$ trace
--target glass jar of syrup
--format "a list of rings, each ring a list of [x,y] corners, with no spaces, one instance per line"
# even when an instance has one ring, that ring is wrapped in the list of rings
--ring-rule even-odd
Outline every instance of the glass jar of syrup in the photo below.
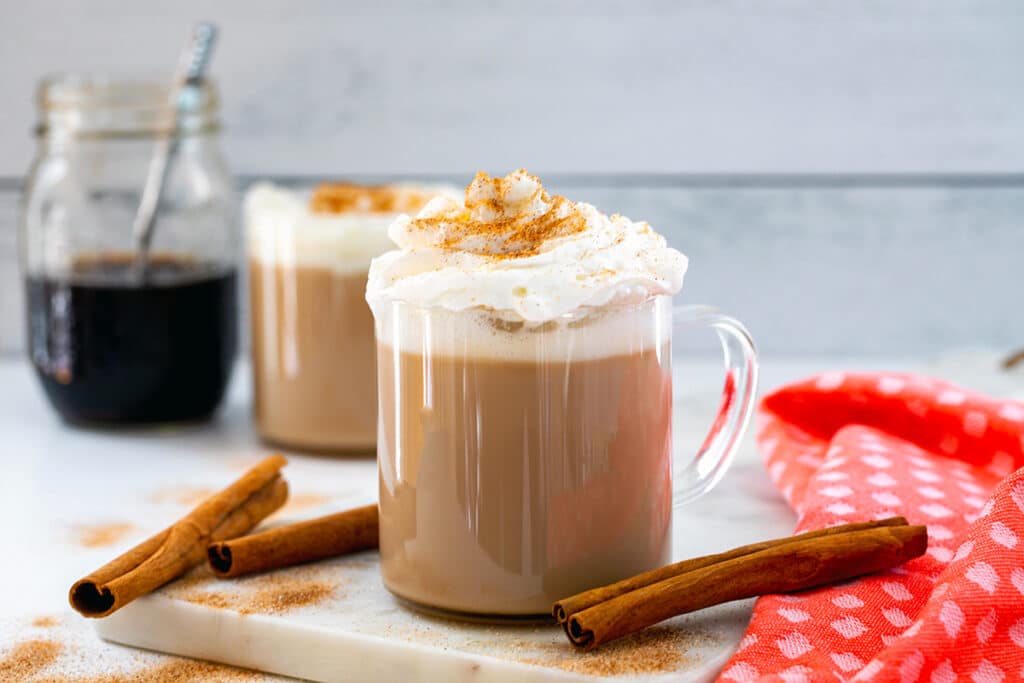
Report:
[[[90,424],[161,423],[199,420],[212,416],[223,396],[237,352],[236,258],[238,247],[231,176],[218,146],[219,104],[215,86],[209,81],[177,93],[169,82],[67,73],[45,79],[39,90],[38,152],[27,177],[21,215],[21,252],[27,295],[29,356],[51,403],[68,422]],[[147,257],[141,260],[132,227],[156,141],[167,132],[172,124],[177,148],[169,165]],[[171,106],[179,107],[176,125],[167,115]]]

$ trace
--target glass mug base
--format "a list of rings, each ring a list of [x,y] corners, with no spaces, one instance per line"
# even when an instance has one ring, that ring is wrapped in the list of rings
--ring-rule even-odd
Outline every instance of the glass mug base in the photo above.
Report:
[[[507,614],[468,612],[434,606],[406,598],[385,584],[386,588],[400,605],[409,610],[428,617],[447,620],[488,625],[519,626],[528,626],[549,625],[556,622],[550,612],[533,614]]]
[[[671,297],[660,296],[636,305],[603,308],[581,319],[574,318],[531,329],[493,319],[488,312],[423,309],[398,302],[378,315],[380,525],[382,574],[388,589],[421,607],[455,615],[505,619],[507,612],[534,617],[562,598],[662,566],[670,560],[672,503],[703,494],[719,479],[732,456],[752,409],[757,362],[739,324],[702,310],[692,318],[682,309],[683,321],[713,327],[723,336],[728,367],[725,398],[711,434],[696,457],[672,477]]]
[[[391,593],[426,610],[435,609],[448,617],[506,621],[534,620],[550,614],[556,601],[595,587],[609,584],[662,566],[671,560],[671,525],[652,536],[644,526],[651,518],[634,519],[614,532],[609,522],[616,508],[607,506],[611,514],[595,516],[593,524],[570,517],[559,521],[561,532],[551,535],[536,534],[520,538],[517,547],[528,551],[505,554],[500,565],[489,550],[501,546],[493,541],[473,545],[464,527],[437,519],[454,511],[427,495],[422,502],[432,513],[420,515],[421,534],[402,548],[395,548],[394,529],[403,527],[403,521],[381,518],[381,579]],[[665,497],[663,517],[670,517],[670,500]],[[385,504],[384,509],[393,512],[397,506]],[[547,544],[557,538],[559,548]]]
[[[373,457],[376,453],[376,441],[363,441],[341,442],[334,443],[318,441],[309,441],[288,436],[281,437],[259,430],[260,441],[270,447],[316,456],[367,457]]]

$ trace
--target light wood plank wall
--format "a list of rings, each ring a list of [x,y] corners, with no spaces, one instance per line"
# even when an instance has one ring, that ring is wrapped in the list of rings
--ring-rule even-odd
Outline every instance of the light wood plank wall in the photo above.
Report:
[[[1015,303],[1024,286],[1018,263],[1024,250],[1024,4],[1010,0],[970,3],[945,0],[888,3],[829,0],[635,2],[427,0],[419,3],[250,0],[155,2],[42,0],[5,6],[0,51],[0,80],[6,93],[0,123],[0,351],[19,351],[24,338],[15,232],[19,187],[32,156],[33,90],[39,75],[59,69],[124,68],[161,73],[169,70],[192,21],[214,19],[224,31],[213,68],[224,96],[225,150],[239,177],[431,176],[463,181],[479,168],[499,173],[520,166],[553,178],[557,189],[650,221],[692,257],[685,299],[715,302],[746,318],[768,353],[917,353],[976,346],[1004,348],[1024,340],[1024,319]]]

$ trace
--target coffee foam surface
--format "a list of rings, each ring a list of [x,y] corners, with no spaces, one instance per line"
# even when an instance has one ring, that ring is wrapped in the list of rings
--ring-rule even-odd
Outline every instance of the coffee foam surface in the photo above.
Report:
[[[499,179],[480,173],[468,187],[464,198],[440,197],[433,199],[414,217],[399,215],[388,231],[398,248],[372,260],[366,298],[375,312],[389,302],[399,301],[456,311],[479,308],[511,314],[533,326],[579,311],[609,305],[641,302],[657,295],[677,293],[681,288],[688,260],[643,222],[634,222],[621,215],[606,216],[591,205],[547,194],[538,179],[521,170]]]
[[[344,208],[324,210],[324,189],[331,190],[332,186],[322,186],[314,191],[294,191],[267,183],[259,183],[247,192],[243,205],[249,257],[269,265],[307,266],[331,269],[344,273],[363,273],[367,271],[371,259],[394,247],[386,230],[399,214],[393,211],[374,210],[373,205],[380,206],[380,201],[368,201],[381,192],[381,188],[367,188],[365,193],[357,193],[358,186],[337,186],[356,196],[352,199],[346,196]],[[455,194],[453,189],[441,186],[397,185],[389,187],[393,205],[404,206],[420,204],[439,194]]]
[[[672,332],[672,301],[670,296],[657,296],[640,304],[613,306],[593,310],[585,309],[539,325],[532,325],[512,315],[483,309],[456,311],[438,307],[424,308],[398,303],[374,310],[376,336],[379,344],[408,353],[456,358],[540,363],[590,360],[630,354],[643,350],[661,348],[670,341]]]

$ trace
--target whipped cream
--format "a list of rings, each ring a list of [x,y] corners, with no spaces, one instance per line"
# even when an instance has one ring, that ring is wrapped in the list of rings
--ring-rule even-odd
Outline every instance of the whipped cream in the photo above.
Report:
[[[332,186],[322,186],[314,191],[294,191],[267,183],[259,183],[247,192],[243,205],[249,256],[263,263],[327,268],[342,273],[365,273],[372,258],[394,247],[387,233],[388,226],[401,214],[397,211],[379,210],[381,203],[379,197],[385,189],[390,197],[387,204],[400,207],[421,206],[438,194],[456,195],[454,189],[441,186],[395,185],[384,188],[362,188],[346,185],[333,186],[344,190],[340,197],[331,197]],[[332,198],[339,208],[330,209]]]
[[[372,259],[366,297],[374,311],[393,300],[454,311],[481,309],[497,312],[501,318],[519,319],[531,326],[596,307],[643,302],[655,295],[678,293],[688,264],[685,256],[673,248],[645,222],[634,222],[622,215],[604,215],[593,206],[548,194],[537,178],[519,170],[499,179],[480,173],[467,188],[464,198],[438,197],[430,201],[415,218],[401,214],[387,230],[398,249]]]

